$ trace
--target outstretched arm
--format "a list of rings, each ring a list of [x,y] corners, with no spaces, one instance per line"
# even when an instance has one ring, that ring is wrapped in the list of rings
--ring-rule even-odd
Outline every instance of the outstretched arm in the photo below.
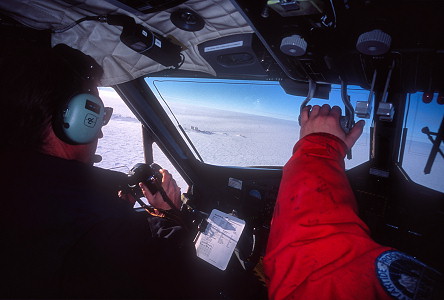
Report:
[[[345,154],[354,144],[362,132],[364,123],[359,121],[347,135],[340,127],[339,118],[341,113],[339,108],[325,105],[304,109],[301,114],[301,140],[295,145],[293,156],[284,167],[282,180],[272,222],[264,264],[268,282],[270,299],[380,299],[389,298],[377,281],[374,265],[376,257],[382,252],[389,249],[381,246],[371,240],[367,226],[358,218],[355,198],[345,174],[344,163]]]

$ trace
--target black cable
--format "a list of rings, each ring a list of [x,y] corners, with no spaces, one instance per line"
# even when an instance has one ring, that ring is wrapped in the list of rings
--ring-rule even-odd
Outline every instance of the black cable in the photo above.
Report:
[[[170,199],[161,185],[156,179],[154,179],[156,187],[157,187],[158,191],[161,195],[163,199],[171,208],[173,210],[176,212],[180,213],[180,210],[176,207],[171,199]]]
[[[62,33],[85,21],[100,21],[100,20],[102,16],[86,16],[88,17],[84,17],[64,27],[59,29],[55,29],[50,32],[54,33]]]
[[[164,201],[171,207],[171,211],[165,210],[163,210],[167,217],[174,220],[180,224],[186,231],[190,231],[190,227],[187,223],[184,216],[180,209],[179,209],[175,206],[173,202],[168,196],[158,180],[154,178],[153,182],[156,186]]]
[[[183,53],[180,53],[181,58],[182,58],[180,63],[174,68],[176,70],[180,68],[183,64],[185,60],[185,55],[184,57]]]

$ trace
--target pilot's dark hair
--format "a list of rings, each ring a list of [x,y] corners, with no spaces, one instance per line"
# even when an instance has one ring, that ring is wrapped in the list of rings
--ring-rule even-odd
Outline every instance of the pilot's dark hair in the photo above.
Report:
[[[84,54],[80,51],[64,45],[59,45],[53,48],[48,47],[25,45],[14,45],[6,46],[2,45],[0,52],[0,99],[1,103],[0,128],[0,150],[31,150],[40,151],[44,144],[48,129],[55,115],[63,102],[86,88],[84,84],[95,85],[90,87],[95,89],[96,85],[93,80],[85,80],[84,76],[93,76],[97,81],[101,76],[103,71],[93,58]],[[91,65],[94,65],[94,74],[89,74]]]

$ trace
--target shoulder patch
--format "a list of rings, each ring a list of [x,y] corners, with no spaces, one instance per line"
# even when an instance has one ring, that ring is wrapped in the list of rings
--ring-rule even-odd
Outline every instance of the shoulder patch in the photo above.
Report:
[[[415,299],[430,299],[438,287],[441,275],[441,274],[413,257],[398,251],[393,250],[384,252],[376,259],[376,268],[377,276],[381,284],[387,292],[390,295],[396,299],[404,300]]]

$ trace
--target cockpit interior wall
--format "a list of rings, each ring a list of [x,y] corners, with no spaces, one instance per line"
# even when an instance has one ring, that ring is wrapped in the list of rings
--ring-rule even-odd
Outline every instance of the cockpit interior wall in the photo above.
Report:
[[[115,1],[102,1],[98,6],[95,0],[73,1],[53,0],[49,1],[27,0],[20,1],[12,0],[2,0],[0,4],[0,10],[8,11],[9,16],[26,25],[39,30],[48,29],[53,30],[51,41],[52,45],[63,43],[70,45],[94,57],[104,67],[104,75],[101,81],[101,86],[111,86],[128,81],[147,74],[164,70],[166,68],[158,63],[129,49],[119,38],[122,27],[94,21],[84,21],[61,33],[56,32],[65,29],[86,15],[91,16],[115,14],[123,14],[133,17],[137,24],[141,24],[150,30],[173,41],[181,46],[184,60],[181,70],[197,71],[215,76],[215,71],[200,55],[196,45],[225,36],[254,32],[229,0],[190,0],[183,3],[180,7],[200,12],[205,24],[203,28],[197,31],[188,31],[178,28],[171,22],[170,17],[175,8],[147,14],[139,13],[135,10],[129,11]]]

